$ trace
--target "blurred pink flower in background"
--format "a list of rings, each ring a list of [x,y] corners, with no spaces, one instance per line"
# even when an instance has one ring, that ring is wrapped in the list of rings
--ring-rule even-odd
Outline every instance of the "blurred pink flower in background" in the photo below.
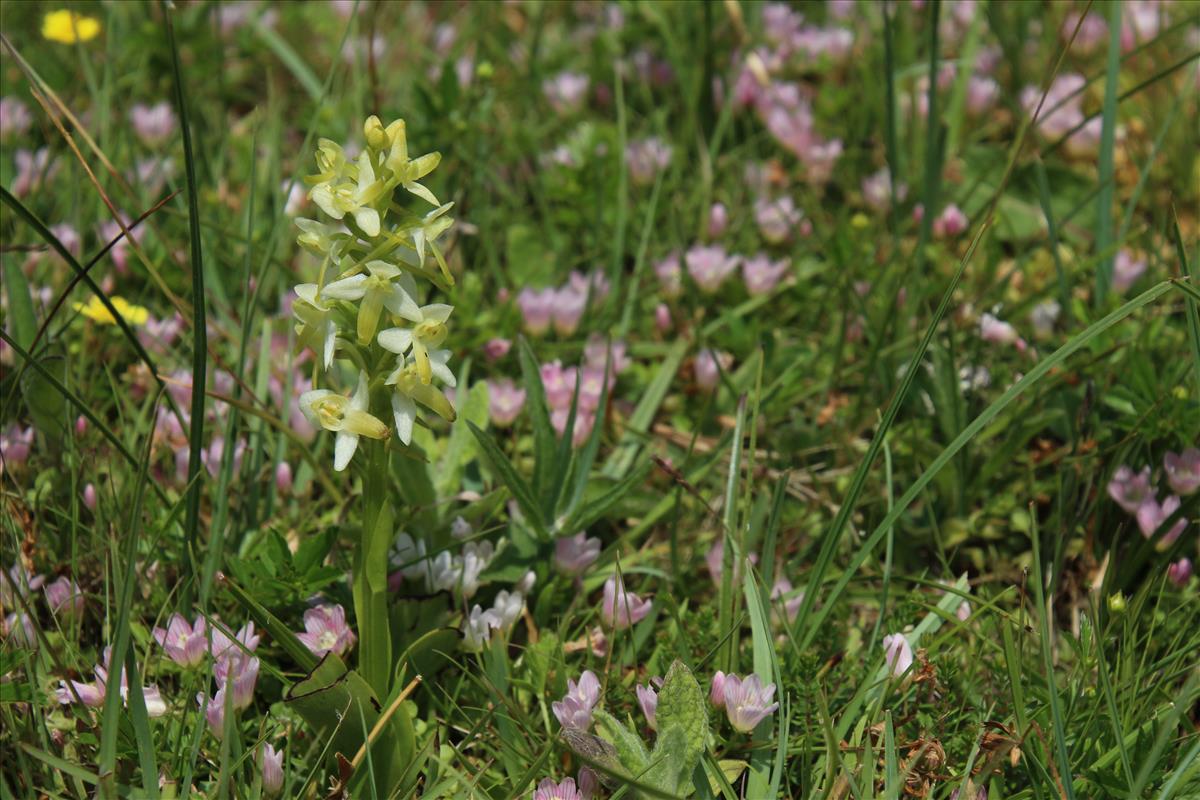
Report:
[[[955,237],[966,231],[969,225],[968,219],[958,206],[954,204],[948,204],[932,224],[932,232],[935,238],[943,239]]]
[[[1118,293],[1125,293],[1146,270],[1147,266],[1145,259],[1136,259],[1127,248],[1121,248],[1116,255],[1113,262],[1112,277],[1112,290]]]
[[[1192,576],[1193,570],[1193,566],[1191,560],[1185,557],[1169,565],[1167,572],[1168,579],[1178,587],[1182,587],[1186,585]]]
[[[646,185],[652,183],[660,172],[670,166],[673,150],[671,146],[658,137],[650,137],[645,139],[630,142],[626,147],[625,158],[631,177],[635,184]]]
[[[707,219],[706,231],[709,238],[716,238],[721,236],[726,230],[728,226],[728,212],[725,205],[719,202],[711,205]]]
[[[5,96],[0,99],[0,141],[8,141],[26,133],[32,126],[33,120],[30,110],[24,102],[15,97]]]
[[[49,609],[56,617],[69,618],[78,617],[84,609],[85,599],[80,587],[73,580],[66,576],[61,576],[45,586],[44,591]]]
[[[792,230],[800,221],[804,213],[798,209],[790,196],[784,196],[776,199],[762,198],[757,199],[754,204],[755,221],[764,239],[771,244],[779,244],[789,240]]]
[[[1164,458],[1164,470],[1167,476],[1168,483],[1172,490],[1180,495],[1186,496],[1195,493],[1200,487],[1200,450],[1195,447],[1189,447],[1179,454],[1168,452]]]
[[[14,157],[16,173],[11,186],[12,193],[18,198],[22,198],[39,188],[46,182],[51,181],[58,170],[59,164],[56,160],[52,163],[49,148],[43,147],[35,151],[21,149],[15,150]]]
[[[705,391],[714,391],[719,381],[721,371],[727,371],[733,365],[733,355],[722,351],[718,352],[705,347],[699,351],[694,362],[694,372],[697,385]]]
[[[1181,507],[1180,497],[1171,494],[1160,505],[1153,497],[1145,499],[1137,509],[1136,516],[1139,528],[1145,537],[1150,538],[1159,527],[1173,514]],[[1172,525],[1163,536],[1161,545],[1168,545],[1176,541],[1186,528],[1188,523],[1186,516]]]
[[[724,248],[718,245],[694,245],[685,255],[688,273],[702,291],[709,294],[715,293],[727,277],[737,268],[740,261],[740,256],[727,254]]]
[[[772,260],[765,254],[760,253],[754,257],[743,260],[742,265],[743,278],[748,292],[752,295],[761,295],[769,293],[777,286],[782,278],[789,272],[791,264],[790,260],[786,258]]]
[[[150,106],[138,103],[132,106],[129,113],[129,120],[136,135],[147,148],[159,146],[172,137],[177,127],[176,117],[171,103],[165,100]]]
[[[543,93],[554,110],[560,114],[567,114],[578,110],[584,102],[590,83],[589,78],[581,73],[565,71],[543,81],[542,86]]]
[[[511,379],[507,378],[487,380],[489,407],[489,416],[492,422],[499,427],[504,428],[511,426],[522,410],[526,400],[526,391],[522,388],[517,387]]]
[[[678,252],[673,252],[654,264],[654,271],[662,289],[664,295],[669,298],[678,296],[682,291],[682,272]]]
[[[885,167],[861,180],[861,189],[864,200],[869,207],[877,211],[887,210],[891,204],[891,178],[889,168]],[[896,200],[901,203],[907,196],[908,186],[903,183],[898,183],[896,189]]]
[[[554,305],[557,299],[556,289],[548,288],[537,290],[528,287],[523,289],[518,293],[516,301],[523,317],[523,325],[526,332],[535,336],[540,336],[547,332],[550,326],[554,311]]]
[[[586,532],[581,532],[572,536],[562,537],[556,540],[553,561],[555,568],[565,575],[574,576],[580,575],[599,558],[601,547],[600,539],[587,537]]]
[[[484,346],[484,354],[489,361],[496,361],[505,356],[510,350],[513,342],[509,339],[497,337],[494,337],[486,342]]]
[[[12,423],[0,433],[0,474],[17,466],[22,465],[27,461],[31,451],[34,438],[34,427],[22,428],[18,423]]]
[[[1150,484],[1150,468],[1146,467],[1139,473],[1134,473],[1131,468],[1122,464],[1115,472],[1107,487],[1107,491],[1110,497],[1128,513],[1135,514],[1143,502],[1148,499],[1153,500],[1153,496]]]
[[[1064,44],[1071,41],[1072,34],[1074,39],[1071,45],[1071,50],[1082,54],[1088,54],[1105,45],[1108,40],[1108,26],[1101,12],[1095,11],[1084,16],[1080,11],[1071,10],[1065,16],[1060,31],[1060,38]],[[1078,23],[1079,29],[1077,34],[1074,32]]]

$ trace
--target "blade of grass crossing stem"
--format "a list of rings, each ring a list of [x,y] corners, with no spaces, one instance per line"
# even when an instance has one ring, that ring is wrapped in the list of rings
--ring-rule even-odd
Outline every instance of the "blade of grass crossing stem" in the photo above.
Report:
[[[1018,397],[1065,361],[1069,357],[1134,312],[1155,301],[1173,289],[1179,288],[1178,284],[1163,281],[1091,325],[1037,365],[993,402],[958,435],[909,487],[872,533],[860,546],[826,598],[822,607],[801,637],[802,647],[807,647],[831,611],[836,600],[890,528],[938,473],[968,443]],[[815,568],[800,614],[805,614],[809,598],[815,595],[822,574],[822,561]],[[872,443],[880,441],[878,433]],[[798,623],[793,629],[800,630]]]
[[[72,269],[98,299],[112,317],[126,339],[132,346],[160,386],[164,385],[158,374],[157,366],[142,344],[134,330],[113,305],[107,294],[91,277],[88,272],[45,224],[4,187],[0,187],[0,199],[28,224]],[[173,400],[169,400],[173,410],[178,416]]]
[[[1149,154],[1142,167],[1136,184],[1127,202],[1125,212],[1117,232],[1116,241],[1123,244],[1130,229],[1137,206],[1150,177],[1151,171],[1159,152],[1185,98],[1188,93],[1180,93],[1176,97],[1165,120],[1157,133]]]
[[[1200,739],[1193,746],[1176,766],[1169,779],[1165,782],[1157,800],[1169,800],[1174,796],[1179,783],[1187,777],[1200,756]]]
[[[794,631],[803,631],[802,640],[805,646],[812,641],[817,626],[804,627],[814,605],[818,588],[830,566],[840,536],[865,485],[866,477],[899,410],[911,387],[920,364],[941,320],[945,316],[954,292],[967,266],[993,221],[999,201],[1011,177],[1032,122],[1027,119],[1021,126],[1009,151],[1007,165],[981,224],[950,282],[917,350],[909,362],[902,381],[873,436],[867,452],[855,472],[845,499],[827,533],[808,582],[809,588],[792,627]],[[1046,90],[1061,66],[1066,52],[1063,48],[1045,82],[1035,119],[1044,101]],[[1134,304],[1140,301],[1149,302],[1148,295],[1156,291],[1155,298],[1168,290],[1165,284],[1124,305],[1118,312],[1136,310]],[[911,501],[911,497],[887,515],[887,525],[891,526]],[[855,563],[860,566],[869,551],[864,544],[855,557]],[[960,449],[970,437],[963,438],[972,427],[968,426],[955,441]],[[833,597],[829,599],[819,616],[823,619],[830,611]],[[839,579],[838,586],[843,588],[850,578],[848,572]],[[1110,315],[1097,325],[1111,319],[1124,318]],[[1027,377],[1013,387],[1025,385]],[[904,496],[914,495],[913,486]],[[887,529],[881,526],[873,536]]]
[[[872,438],[866,454],[854,474],[845,499],[826,533],[809,581],[802,605],[792,626],[794,631],[804,631],[800,637],[807,646],[815,630],[805,631],[805,625],[814,605],[818,589],[831,563],[842,532],[864,487],[868,473],[899,410],[900,405],[907,396],[919,370],[918,366],[926,353],[940,322],[947,312],[952,296],[983,233],[982,227],[950,282],[917,350],[910,361],[899,386]]]
[[[255,170],[251,167],[245,216],[246,224],[246,240],[243,263],[245,296],[242,313],[242,322],[236,374],[245,374],[246,358],[253,315],[261,282],[253,283],[251,273],[251,258],[253,250],[253,226],[256,190]],[[228,522],[229,503],[217,503],[214,508],[209,529],[209,539],[200,580],[199,600],[201,608],[207,607],[215,573],[220,566]],[[227,489],[233,481],[236,449],[236,433],[240,418],[237,407],[231,406],[226,424],[220,469],[217,478],[216,497],[225,497]],[[241,399],[242,387],[239,382],[234,384],[232,391],[235,399]],[[257,152],[258,131],[256,127],[252,136],[252,152]]]
[[[1060,254],[1058,232],[1051,204],[1051,194],[1048,179],[1043,161],[1040,157],[1035,157],[1037,183],[1039,194],[1039,199],[1046,222],[1052,257],[1055,269],[1059,299],[1058,300],[1062,312],[1070,320],[1071,312],[1070,291]]]
[[[1098,646],[1096,656],[1097,670],[1114,737],[1121,757],[1122,766],[1127,785],[1132,787],[1134,779],[1128,750],[1124,742],[1124,732],[1122,728],[1122,720],[1119,713],[1109,674],[1107,659],[1104,653],[1104,648]],[[1093,601],[1093,618],[1098,618],[1095,606]],[[1094,592],[1091,597],[1096,597]]]
[[[1187,311],[1190,344],[1193,357],[1193,374],[1200,391],[1200,302],[1193,296],[1188,296],[1185,300]],[[1181,285],[1185,287],[1189,284],[1200,291],[1200,266],[1190,266],[1178,221],[1178,216],[1173,211],[1173,231],[1180,272],[1182,279]],[[1199,390],[1196,397],[1200,398]]]
[[[764,600],[764,591],[751,570],[747,569],[743,585],[744,596],[751,625],[753,650],[753,661],[754,671],[764,685],[774,682],[778,688],[783,686],[776,652],[771,635],[770,619]],[[746,788],[747,797],[775,797],[768,790],[772,777],[772,753],[764,748],[754,750],[751,756]],[[768,717],[759,726],[759,734],[769,734],[773,721],[773,717]]]
[[[534,435],[534,449],[535,467],[532,486],[533,497],[539,497],[546,486],[552,479],[551,470],[553,470],[556,439],[546,402],[546,396],[537,359],[528,341],[524,337],[520,337],[518,343],[518,358],[526,391],[528,409]]]
[[[867,652],[872,652],[880,632],[889,595],[894,551],[894,526],[887,530],[885,550],[885,558],[879,607],[881,612],[877,617]],[[893,509],[895,504],[893,466],[890,448],[885,438],[884,446],[885,481],[887,508],[889,512]]]
[[[1067,732],[1062,713],[1061,701],[1055,679],[1053,652],[1049,615],[1045,597],[1046,587],[1041,560],[1040,533],[1036,520],[1036,510],[1031,504],[1029,511],[1033,524],[1031,533],[1032,547],[1034,594],[1039,624],[1039,635],[1045,673],[1046,689],[1051,711],[1055,756],[1058,762],[1058,774],[1067,800],[1074,800],[1075,796],[1069,754],[1067,748]]]
[[[723,540],[722,569],[718,611],[719,635],[724,641],[722,656],[719,660],[726,672],[735,672],[737,668],[736,659],[739,638],[734,624],[735,612],[735,598],[733,590],[733,577],[735,569],[735,558],[740,560],[742,555],[740,550],[735,554],[733,530],[737,519],[737,491],[743,430],[746,411],[746,399],[744,395],[739,399],[730,455],[725,500],[722,536]],[[745,571],[738,566],[739,574]]]
[[[155,742],[150,728],[148,711],[143,691],[143,686],[134,648],[130,647],[127,652],[125,662],[125,673],[128,683],[127,704],[135,736],[139,765],[141,769],[144,796],[151,798],[159,798],[158,771],[155,755]]]
[[[91,407],[66,386],[52,373],[20,346],[7,332],[0,328],[0,340],[4,341],[24,362],[29,364],[74,406],[116,449],[119,454],[136,470],[139,465],[138,460],[125,444],[107,425],[104,420],[97,416]],[[166,495],[158,485],[152,485],[159,499],[166,500]]]
[[[201,447],[204,433],[204,409],[207,359],[207,332],[199,210],[195,161],[187,103],[173,21],[174,7],[166,2],[161,3],[172,62],[176,102],[182,136],[186,177],[192,281],[193,350],[192,357],[192,387],[190,413],[188,476],[189,486],[185,522],[185,547],[183,555],[184,580],[180,591],[180,603],[185,608],[190,607],[195,589],[195,559],[202,483]]]
[[[659,196],[665,173],[661,172],[657,175],[651,195],[634,263],[629,286],[617,331],[616,338],[623,339],[627,336],[639,295],[639,280],[645,264],[649,244],[654,227]]]
[[[1119,76],[1121,37],[1121,0],[1111,0],[1109,7],[1110,38],[1107,57],[1098,175],[1100,191],[1097,197],[1097,214],[1095,250],[1100,256],[1096,269],[1096,304],[1103,303],[1111,286],[1114,257],[1110,250],[1113,243],[1114,161],[1115,134],[1117,119],[1117,87]]]
[[[884,726],[885,800],[900,800],[901,785],[892,717],[890,710],[885,711]]]
[[[120,562],[124,569],[116,606],[109,618],[117,619],[110,652],[109,671],[116,670],[118,675],[126,660],[126,653],[130,646],[134,580],[137,573],[137,547],[141,531],[141,513],[145,487],[147,483],[153,436],[147,436],[144,454],[140,463],[130,516],[125,529],[125,549]],[[101,737],[98,764],[102,781],[109,782],[115,779],[115,771],[120,718],[122,709],[121,691],[109,691],[106,695],[101,717]],[[157,408],[159,397],[148,407],[152,410]],[[137,429],[148,430],[147,426],[141,425]],[[108,782],[108,789],[114,788]],[[114,565],[119,561],[114,557]]]
[[[887,105],[885,117],[885,139],[890,198],[889,219],[892,236],[896,237],[899,226],[896,192],[898,177],[901,170],[896,130],[895,58],[894,49],[894,28],[890,4],[884,4],[881,8],[884,23],[885,95]]]

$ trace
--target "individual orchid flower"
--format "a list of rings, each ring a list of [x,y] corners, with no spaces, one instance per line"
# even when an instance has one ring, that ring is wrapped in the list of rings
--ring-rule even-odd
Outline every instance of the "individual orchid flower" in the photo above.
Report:
[[[425,200],[435,206],[441,205],[433,193],[418,181],[433,171],[440,164],[441,154],[435,151],[410,160],[406,135],[406,124],[404,120],[396,120],[387,127],[386,131],[391,147],[383,166],[391,170],[394,179],[407,191]]]
[[[310,219],[300,217],[295,219],[295,224],[302,232],[297,238],[297,243],[310,252],[318,256],[327,256],[336,261],[342,253],[347,243],[351,241],[352,237],[338,228]]]
[[[353,183],[346,181],[330,181],[319,183],[310,190],[310,199],[330,217],[340,220],[350,213],[360,229],[369,237],[378,237],[381,227],[381,215],[371,204],[386,192],[386,183],[377,180],[369,153],[364,150],[359,156],[357,164],[357,181]]]
[[[453,207],[454,203],[450,202],[442,205],[428,212],[422,217],[420,222],[412,231],[413,245],[417,255],[419,266],[424,267],[425,256],[427,248],[432,252],[447,280],[451,280],[449,270],[441,251],[436,244],[436,240],[453,225],[454,220],[444,215]]]
[[[293,314],[300,323],[297,329],[297,340],[299,347],[312,349],[325,369],[329,368],[332,364],[335,351],[338,327],[333,318],[333,310],[320,300],[317,283],[298,284],[294,290],[298,298],[292,304]]]
[[[176,613],[171,616],[166,629],[155,627],[153,631],[153,637],[173,661],[183,667],[192,667],[201,663],[208,651],[209,645],[205,630],[206,626],[204,617],[198,617],[194,626],[190,625],[182,615]]]
[[[357,450],[359,438],[363,436],[380,440],[388,438],[390,431],[386,424],[369,413],[369,392],[365,376],[360,374],[357,387],[352,397],[346,397],[329,390],[319,389],[308,391],[300,397],[299,404],[306,417],[314,424],[336,433],[334,468],[336,472],[344,470]]]
[[[451,305],[434,303],[418,307],[414,304],[399,314],[414,324],[411,329],[399,328],[390,328],[380,332],[378,339],[380,346],[399,355],[403,355],[411,351],[421,383],[430,384],[433,375],[431,350],[436,350],[444,341],[448,332],[446,322],[454,309]],[[454,386],[453,381],[447,381],[448,385]]]
[[[397,360],[397,366],[386,380],[386,384],[395,388],[391,399],[397,435],[405,445],[411,444],[412,434],[415,424],[418,404],[428,408],[447,421],[452,423],[456,418],[455,408],[443,392],[428,381],[422,379],[416,362],[406,363],[404,356],[400,355]],[[436,350],[426,354],[431,375],[435,375],[444,383],[453,388],[456,384],[455,378],[447,365],[450,351]],[[380,333],[381,345],[384,336],[388,331]],[[403,329],[391,329],[398,332]]]
[[[308,177],[305,181],[311,184],[316,184],[342,181],[349,177],[349,168],[347,158],[341,145],[329,139],[321,138],[318,143],[315,159],[319,170],[318,174]]]
[[[721,703],[732,726],[739,732],[750,733],[779,707],[778,702],[771,703],[776,687],[773,682],[764,686],[757,674],[752,674],[743,679],[733,674],[725,674],[721,683]]]
[[[356,636],[347,623],[344,608],[340,605],[320,605],[305,611],[304,616],[305,632],[296,635],[312,653],[318,656],[323,656],[331,652],[341,656],[355,644]]]
[[[357,333],[359,343],[368,344],[375,336],[381,314],[385,308],[393,314],[416,321],[420,319],[420,310],[414,299],[415,283],[397,267],[383,261],[375,260],[365,264],[367,274],[359,273],[337,280],[324,287],[321,292],[322,298],[358,302]]]

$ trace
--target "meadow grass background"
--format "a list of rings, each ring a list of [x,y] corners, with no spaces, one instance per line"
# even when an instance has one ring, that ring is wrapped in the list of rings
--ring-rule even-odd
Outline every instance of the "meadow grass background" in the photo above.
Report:
[[[418,429],[414,448],[387,461],[398,525],[435,554],[475,543],[504,541],[473,599],[399,580],[392,623],[406,677],[425,676],[402,705],[414,724],[413,769],[393,786],[361,778],[353,796],[528,797],[541,778],[573,775],[583,761],[564,742],[550,705],[585,668],[600,675],[608,709],[647,731],[633,690],[681,659],[705,685],[716,669],[776,682],[780,709],[750,736],[714,721],[691,797],[1200,798],[1197,582],[1178,565],[1197,558],[1197,492],[1148,531],[1109,494],[1119,467],[1146,468],[1165,497],[1164,456],[1200,444],[1200,333],[1197,6],[1192,3],[798,3],[807,46],[778,59],[785,13],[756,3],[132,3],[5,3],[0,94],[26,107],[5,106],[0,223],[5,298],[0,405],[5,638],[0,653],[0,797],[264,796],[261,745],[284,751],[283,797],[341,792],[335,749],[286,699],[308,669],[268,629],[252,703],[217,737],[194,695],[211,691],[211,672],[175,665],[151,635],[176,611],[236,630],[264,609],[294,631],[316,595],[352,610],[348,577],[361,520],[356,473],[332,471],[330,437],[306,428],[295,402],[313,368],[293,346],[291,287],[316,278],[318,262],[295,245],[294,217],[318,215],[300,191],[319,137],[361,148],[365,117],[405,118],[412,150],[443,154],[429,187],[456,204],[446,239],[459,421]],[[595,436],[560,445],[537,411],[548,364],[579,365],[590,335],[622,341],[629,361],[594,416]],[[125,653],[131,686],[155,684],[167,711],[152,718],[143,702],[59,703],[60,680],[87,681],[109,645]],[[605,278],[572,331],[531,335],[521,290],[563,286],[572,270]],[[738,272],[708,293],[686,272],[692,248],[788,260],[777,284],[753,293]],[[468,610],[532,573],[522,618],[480,654],[461,646]],[[646,619],[594,648],[601,585],[615,573],[655,606]],[[782,141],[769,118],[782,86],[798,88],[816,139]],[[578,579],[554,567],[555,539],[586,529],[604,549]],[[97,35],[71,44],[45,38],[45,15],[66,7],[95,19]],[[78,611],[55,610],[27,575],[78,585]],[[882,640],[902,632],[916,651],[908,674],[892,675]],[[505,377],[526,389],[525,408],[511,425],[496,417]],[[508,501],[561,479],[570,491],[535,509]],[[1075,130],[1029,123],[1043,97],[1042,119],[1078,105]],[[162,137],[130,110],[167,101]],[[639,154],[652,138],[671,151],[662,164],[640,169]],[[659,279],[673,253],[683,265],[679,292]],[[561,97],[564,71],[587,79],[581,98]],[[863,181],[884,171],[897,189],[871,196]],[[658,796],[637,785],[604,789],[603,797]],[[781,224],[755,204],[788,197]],[[1073,97],[1053,88],[1065,74],[1084,78]],[[724,569],[714,575],[705,558],[724,543]],[[94,297],[126,309],[118,326]],[[116,243],[115,214],[137,233]],[[839,139],[835,160],[817,151]]]

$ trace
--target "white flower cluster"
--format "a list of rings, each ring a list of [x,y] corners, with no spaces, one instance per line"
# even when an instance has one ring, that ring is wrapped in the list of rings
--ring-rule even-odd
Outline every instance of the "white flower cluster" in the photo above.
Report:
[[[446,549],[431,558],[427,556],[424,541],[416,541],[405,531],[398,535],[392,554],[392,561],[406,580],[424,580],[428,592],[451,591],[465,600],[474,596],[480,585],[480,576],[495,556],[495,547],[489,541],[467,542],[460,554],[452,554]]]
[[[440,303],[421,303],[416,277],[445,288],[454,283],[437,240],[454,222],[447,214],[453,203],[442,204],[420,181],[441,162],[437,152],[410,159],[403,119],[384,127],[374,115],[363,126],[367,145],[355,160],[349,160],[340,145],[322,138],[316,156],[319,173],[308,178],[311,200],[339,226],[300,218],[298,244],[322,258],[319,282],[297,285],[294,307],[299,345],[313,349],[322,368],[328,370],[339,352],[358,369],[357,387],[350,397],[319,387],[301,395],[300,408],[312,423],[336,433],[334,468],[343,471],[357,450],[359,438],[387,439],[392,431],[372,409],[373,396],[382,405],[388,395],[397,436],[407,446],[421,407],[451,422],[456,417],[453,405],[434,381],[453,388],[456,380],[448,365],[450,352],[442,348],[453,307]],[[435,207],[422,215],[406,209],[401,202],[410,195]],[[437,262],[437,272],[426,266],[428,254]],[[330,272],[337,277],[325,284],[324,279]]]

